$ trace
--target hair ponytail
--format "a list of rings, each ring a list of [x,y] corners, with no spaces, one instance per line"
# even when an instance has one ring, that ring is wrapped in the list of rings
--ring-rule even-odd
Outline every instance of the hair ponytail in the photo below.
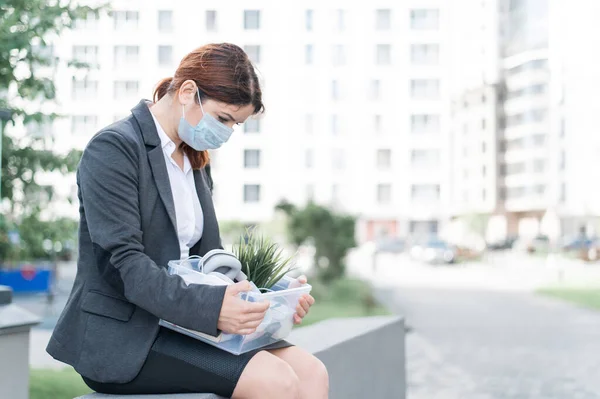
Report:
[[[156,87],[154,91],[153,98],[153,100],[155,103],[167,94],[171,86],[173,79],[172,77],[168,77],[170,78],[165,78],[160,81]]]

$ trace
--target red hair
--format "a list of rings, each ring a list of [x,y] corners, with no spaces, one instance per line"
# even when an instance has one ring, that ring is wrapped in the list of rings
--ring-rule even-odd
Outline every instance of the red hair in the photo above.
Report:
[[[237,45],[226,43],[220,44],[208,44],[193,51],[184,57],[172,78],[166,78],[159,82],[154,91],[153,101],[156,102],[166,95],[178,91],[184,82],[188,80],[193,80],[200,90],[203,103],[206,98],[232,105],[253,105],[255,114],[264,112],[264,106],[262,102],[262,94],[257,75],[251,62],[245,52]],[[194,169],[200,169],[206,166],[209,161],[208,151],[196,151],[184,143],[182,146]]]

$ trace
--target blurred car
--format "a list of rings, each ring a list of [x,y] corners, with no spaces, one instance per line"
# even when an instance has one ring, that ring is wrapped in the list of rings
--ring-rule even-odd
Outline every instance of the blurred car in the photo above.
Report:
[[[514,243],[518,240],[518,237],[507,237],[507,238],[487,244],[486,248],[489,250],[494,251],[508,250],[513,248]]]
[[[550,241],[548,236],[542,235],[538,235],[534,237],[526,239],[527,238],[522,238],[515,241],[512,248],[513,250],[525,252],[532,254],[533,253],[541,253],[548,252],[550,248]]]
[[[375,252],[380,253],[392,253],[396,254],[404,252],[406,247],[406,243],[403,239],[392,237],[387,237],[376,241],[375,246]]]
[[[565,244],[562,247],[563,252],[574,254],[578,258],[587,261],[597,261],[600,257],[600,241],[596,238],[578,237],[574,239],[569,241]]]
[[[439,239],[431,239],[423,243],[414,245],[411,249],[410,254],[413,259],[433,264],[438,263],[443,263],[450,264],[455,262],[457,255],[457,251],[455,247]]]

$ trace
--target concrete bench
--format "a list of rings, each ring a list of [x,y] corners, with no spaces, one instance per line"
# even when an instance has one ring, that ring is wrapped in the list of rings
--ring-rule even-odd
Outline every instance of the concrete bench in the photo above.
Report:
[[[22,399],[27,399],[29,395],[29,340],[31,327],[39,323],[39,318],[33,314],[12,303],[12,290],[8,287],[0,286],[0,394],[1,398]]]
[[[375,399],[384,398],[406,399],[405,368],[405,331],[403,318],[398,317],[372,317],[370,318],[344,319],[332,319],[294,331],[288,340],[312,353],[324,362],[330,375],[330,399],[371,398]],[[76,399],[224,399],[214,394],[145,395],[105,395],[94,393]]]

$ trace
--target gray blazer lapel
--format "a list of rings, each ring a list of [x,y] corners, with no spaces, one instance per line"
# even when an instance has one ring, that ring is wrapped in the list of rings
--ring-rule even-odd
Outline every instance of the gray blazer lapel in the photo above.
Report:
[[[204,216],[204,225],[203,234],[201,240],[190,250],[190,254],[197,255],[203,255],[210,250],[221,247],[219,229],[210,190],[207,182],[207,178],[203,170],[194,170],[194,177],[196,188]]]
[[[151,113],[148,107],[150,102],[142,99],[139,104],[132,109],[132,113],[139,125],[141,135],[148,150],[148,157],[151,167],[154,180],[159,192],[162,201],[166,209],[175,231],[177,232],[176,216],[174,202],[168,174],[159,136]]]
[[[177,233],[177,228],[175,208],[172,191],[164,157],[164,154],[161,146],[158,146],[148,151],[148,157],[155,183],[158,189],[161,198],[164,204],[174,228]]]

